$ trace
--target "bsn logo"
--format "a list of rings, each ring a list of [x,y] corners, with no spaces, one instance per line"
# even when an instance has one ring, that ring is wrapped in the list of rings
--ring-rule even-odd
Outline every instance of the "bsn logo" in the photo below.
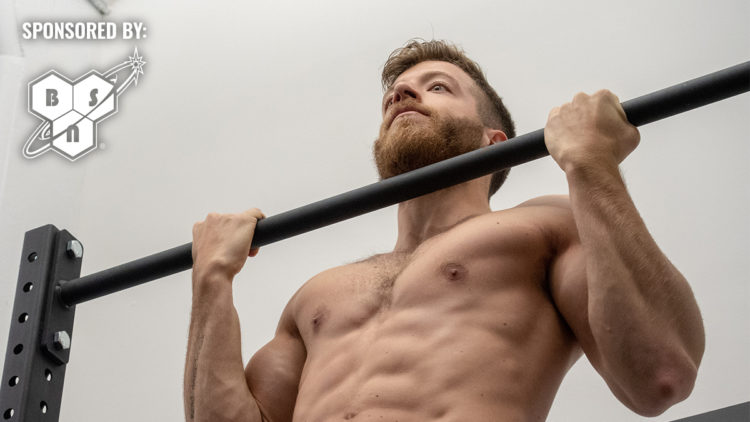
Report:
[[[132,84],[137,85],[139,75],[143,74],[143,65],[146,63],[135,48],[133,56],[103,73],[93,69],[73,82],[53,69],[29,83],[29,92],[28,111],[43,121],[29,137],[24,145],[23,154],[26,158],[34,158],[51,149],[72,161],[76,160],[97,148],[97,124],[117,112],[118,97]],[[122,72],[127,72],[127,76],[118,84],[118,75]]]

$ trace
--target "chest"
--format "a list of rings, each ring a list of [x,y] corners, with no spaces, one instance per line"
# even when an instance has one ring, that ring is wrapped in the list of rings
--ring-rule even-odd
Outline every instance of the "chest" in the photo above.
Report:
[[[306,287],[297,316],[300,331],[307,340],[320,336],[340,336],[369,324],[406,313],[426,315],[448,309],[472,308],[487,298],[521,287],[538,289],[544,284],[549,253],[544,236],[531,225],[507,224],[495,224],[491,221],[484,224],[465,225],[432,238],[411,253],[392,253],[377,255],[360,262],[348,265]]]

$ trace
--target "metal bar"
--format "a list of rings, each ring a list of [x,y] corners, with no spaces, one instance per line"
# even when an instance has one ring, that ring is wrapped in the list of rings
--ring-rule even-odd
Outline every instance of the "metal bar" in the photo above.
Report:
[[[252,246],[259,247],[404,201],[548,155],[544,142],[543,128],[495,145],[477,150],[419,169],[261,220],[257,225]],[[750,61],[621,103],[630,121],[636,127],[746,92],[750,91]],[[61,299],[68,304],[76,304],[188,269],[192,267],[191,242],[184,245],[61,284]]]
[[[750,421],[750,402],[746,402],[712,411],[693,416],[672,421],[673,422],[746,422]]]

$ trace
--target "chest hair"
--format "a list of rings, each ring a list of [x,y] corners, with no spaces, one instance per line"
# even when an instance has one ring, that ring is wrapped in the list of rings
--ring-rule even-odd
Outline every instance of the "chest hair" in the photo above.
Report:
[[[357,280],[366,295],[372,297],[374,296],[382,308],[388,308],[392,301],[393,286],[396,280],[403,270],[408,266],[412,259],[413,254],[404,252],[393,252],[389,253],[376,255],[359,262],[366,267],[361,280]]]

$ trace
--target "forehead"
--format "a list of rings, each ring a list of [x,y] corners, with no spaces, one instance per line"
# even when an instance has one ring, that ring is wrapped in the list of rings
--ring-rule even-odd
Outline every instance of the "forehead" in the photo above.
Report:
[[[411,67],[398,76],[394,82],[394,86],[399,81],[404,81],[417,80],[421,77],[428,74],[445,74],[455,79],[463,87],[467,89],[475,87],[475,83],[467,73],[454,64],[442,61],[423,61]]]

